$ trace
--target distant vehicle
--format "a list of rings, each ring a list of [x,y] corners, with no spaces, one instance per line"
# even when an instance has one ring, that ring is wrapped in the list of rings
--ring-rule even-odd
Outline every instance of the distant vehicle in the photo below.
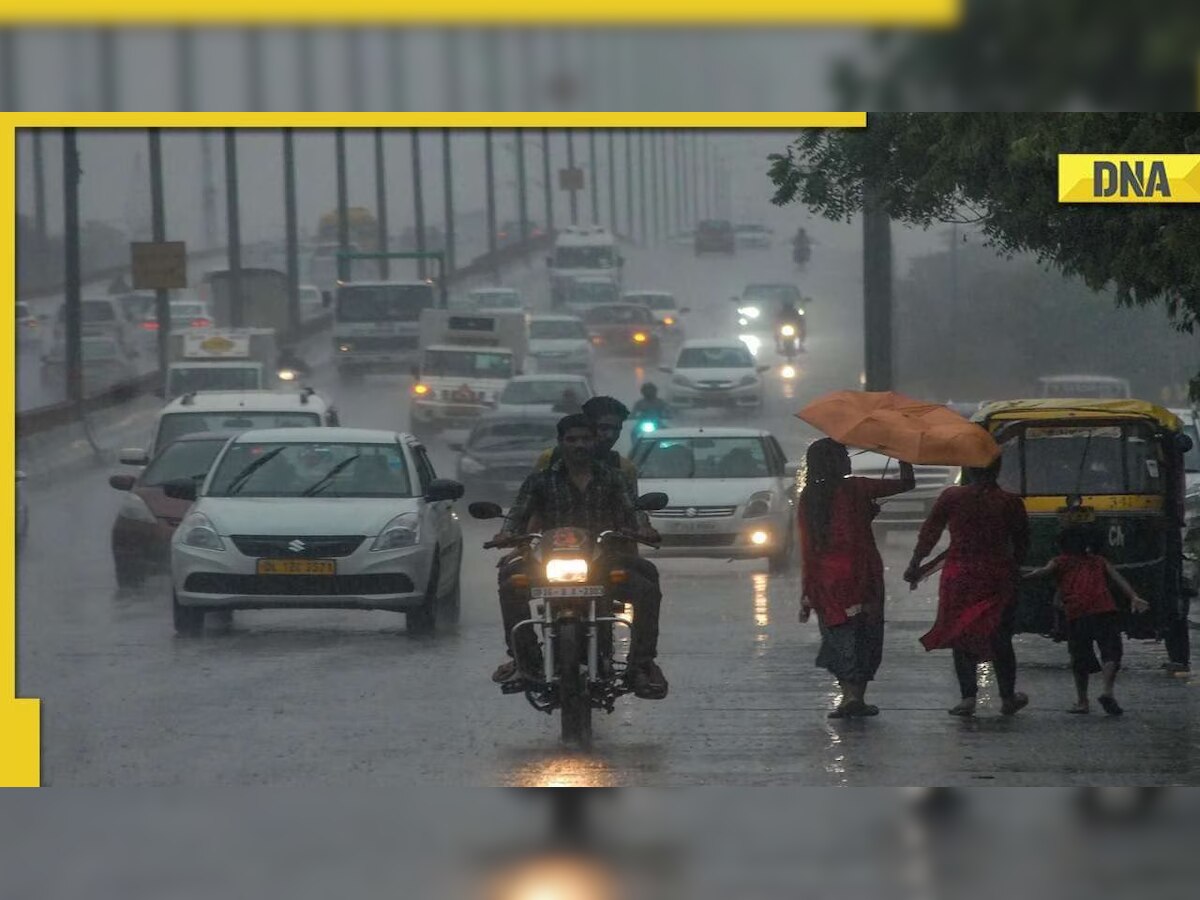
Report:
[[[726,220],[705,220],[698,223],[694,237],[694,249],[697,256],[711,252],[727,253],[731,255],[736,252],[736,238],[733,224]]]
[[[645,290],[643,291],[627,291],[621,295],[621,303],[641,304],[651,310],[660,327],[660,337],[664,339],[684,340],[685,330],[681,317],[691,312],[690,307],[680,307],[674,294],[666,291]]]
[[[347,223],[350,243],[369,251],[378,250],[378,223],[372,212],[364,207],[348,207],[347,212]],[[318,239],[329,244],[335,244],[339,239],[339,211],[334,209],[321,216],[318,225]]]
[[[81,316],[80,325],[82,336],[107,335],[115,338],[128,355],[140,355],[139,342],[134,333],[134,324],[128,317],[118,300],[112,297],[82,298],[80,312]],[[55,344],[65,346],[66,332],[66,303],[59,306],[55,324],[53,339]]]
[[[738,340],[689,340],[681,346],[674,366],[660,367],[661,371],[672,375],[667,403],[675,409],[713,407],[757,409],[762,408],[763,396],[761,374],[769,370],[770,366],[758,366],[745,344]]]
[[[15,307],[17,338],[19,343],[32,342],[40,342],[42,331],[42,324],[40,318],[34,314],[28,304],[23,302],[17,302]]]
[[[134,380],[138,373],[135,364],[120,341],[113,334],[93,334],[81,336],[81,356],[82,378],[85,390],[90,393],[105,390]],[[44,361],[44,374],[52,378],[65,375],[65,343],[54,348]]]
[[[290,334],[289,289],[287,276],[284,272],[267,268],[242,268],[239,277],[240,300],[234,299],[232,272],[225,270],[211,273],[211,296],[207,302],[212,324],[222,327],[235,327],[235,304],[240,311],[239,327],[273,328],[280,337]]]
[[[490,412],[477,420],[463,443],[452,443],[450,448],[461,453],[458,463],[457,479],[464,485],[466,496],[472,499],[509,503],[543,451],[557,441],[556,423],[561,417],[559,413],[515,412]]]
[[[568,391],[574,395],[575,401],[580,406],[593,396],[594,392],[588,379],[580,375],[554,374],[518,375],[508,382],[498,397],[497,412],[513,413],[554,412],[564,415],[569,411],[557,409]]]
[[[735,239],[738,247],[758,249],[769,249],[773,244],[772,231],[768,228],[760,224],[737,224],[735,228]]]
[[[607,276],[581,276],[570,281],[563,286],[559,305],[567,312],[582,314],[596,307],[615,303],[619,301],[620,289],[619,284]]]
[[[538,373],[565,372],[583,374],[590,379],[594,370],[593,349],[583,320],[575,316],[559,315],[534,315],[529,320],[529,354]]]
[[[168,366],[163,396],[168,399],[199,391],[246,391],[274,389],[282,386],[279,379],[278,352],[275,333],[272,329],[233,329],[219,330],[197,329],[171,333],[168,348]]]
[[[503,247],[521,243],[522,239],[520,223],[514,220],[503,222],[497,232],[497,240],[498,246]],[[546,233],[534,221],[527,221],[524,238],[526,240],[534,239],[542,236]]]
[[[298,288],[298,295],[300,318],[301,323],[307,323],[328,314],[328,310],[323,293],[318,286],[301,284]]]
[[[1132,399],[1131,383],[1126,379],[1107,376],[1091,375],[1059,375],[1057,376],[1044,376],[1038,379],[1040,396],[1046,398],[1083,399]]]
[[[483,312],[502,310],[515,311],[522,311],[524,307],[523,299],[519,291],[513,288],[501,287],[487,287],[475,289],[469,292],[466,299],[468,308]]]
[[[616,239],[609,230],[600,226],[570,226],[557,233],[553,251],[547,259],[550,277],[552,305],[559,306],[567,302],[574,283],[581,279],[606,280],[614,285],[612,300],[619,294],[624,259],[618,251]]]
[[[650,515],[663,540],[655,555],[735,559],[767,558],[772,572],[784,572],[794,564],[798,544],[795,524],[796,472],[799,466],[790,463],[774,435],[755,428],[668,427],[637,443],[632,457],[639,474],[639,490],[667,493],[670,505]]]
[[[879,501],[880,510],[872,523],[875,533],[885,539],[890,531],[915,531],[923,525],[934,502],[944,489],[955,483],[960,471],[956,466],[913,466],[917,484],[913,490]],[[852,473],[857,476],[876,478],[898,478],[898,461],[878,453],[852,451],[850,456]]]
[[[205,329],[210,328],[214,325],[213,317],[207,305],[201,301],[193,300],[171,300],[170,305],[170,327],[172,332],[178,332],[190,329]]]
[[[114,297],[118,302],[128,321],[136,328],[142,331],[149,332],[157,331],[158,327],[156,306],[157,298],[155,293],[143,291],[123,294]]]
[[[630,303],[616,303],[593,308],[586,313],[583,318],[593,345],[601,352],[618,355],[656,356],[660,349],[658,321],[652,312],[646,306]]]
[[[388,610],[405,613],[410,631],[432,631],[441,618],[458,618],[463,546],[461,528],[451,505],[464,494],[461,484],[439,478],[424,448],[410,434],[346,428],[288,429],[246,431],[226,444],[200,487],[189,477],[166,483],[163,490],[169,498],[195,502],[171,538],[173,622],[181,637],[199,634],[209,612],[249,609],[315,608]]]
[[[437,306],[434,286],[428,281],[397,281],[393,282],[355,282],[339,285],[334,303],[335,320],[334,331],[335,362],[340,376],[344,378],[356,377],[367,371],[394,371],[411,369],[419,357],[422,312]]]
[[[205,478],[218,453],[236,432],[200,432],[185,435],[162,449],[140,474],[121,474],[110,476],[109,483],[114,489],[127,493],[113,523],[110,540],[117,583],[122,588],[138,586],[149,574],[170,571],[170,539],[191,503],[167,497],[163,485],[175,479],[190,478],[198,482]]]

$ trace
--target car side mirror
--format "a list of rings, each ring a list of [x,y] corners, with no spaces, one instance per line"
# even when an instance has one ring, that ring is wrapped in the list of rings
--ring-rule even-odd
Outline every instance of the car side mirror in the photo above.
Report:
[[[761,374],[767,372],[771,369],[771,365],[761,365],[756,367],[756,371]]]
[[[796,477],[802,469],[802,462],[787,461],[784,466],[784,472],[785,476],[792,478]]]
[[[499,518],[503,516],[503,509],[497,504],[493,502],[483,501],[472,502],[468,507],[468,511],[472,518],[483,520]]]
[[[673,368],[669,366],[659,366],[658,370],[666,374],[670,374],[673,372]]]
[[[679,308],[677,312],[680,314],[686,314],[691,312],[691,307],[686,306]]]
[[[196,482],[189,478],[168,480],[162,487],[166,496],[172,499],[194,502],[197,498],[198,490]]]
[[[130,491],[136,481],[136,477],[128,474],[117,474],[110,476],[109,481],[110,486],[116,490],[121,491]]]
[[[121,450],[119,454],[119,462],[124,465],[137,466],[146,466],[149,462],[149,457],[144,449],[129,449]]]
[[[634,507],[641,511],[655,511],[660,510],[666,507],[669,501],[668,494],[661,492],[651,492],[639,496]]]
[[[739,304],[742,302],[740,298],[735,296],[735,297],[730,297],[729,302],[737,304]]]
[[[461,499],[465,490],[463,485],[456,481],[448,479],[434,479],[430,484],[425,496],[426,500],[430,502],[453,501]]]
[[[448,443],[449,449],[455,452],[462,453],[465,449],[465,444],[462,442],[452,441]]]

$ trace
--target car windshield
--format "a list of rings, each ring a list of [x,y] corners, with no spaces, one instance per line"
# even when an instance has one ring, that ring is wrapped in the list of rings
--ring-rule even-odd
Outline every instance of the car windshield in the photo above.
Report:
[[[583,383],[576,380],[540,380],[512,381],[503,390],[499,399],[500,403],[517,405],[530,404],[555,404],[564,399],[564,392],[570,391],[574,394],[576,403],[580,404],[591,396]]]
[[[690,368],[702,369],[715,368],[753,368],[754,364],[751,354],[744,346],[736,347],[689,347],[681,351],[676,367],[685,369]]]
[[[427,350],[424,355],[421,370],[422,376],[447,376],[452,377],[510,379],[513,374],[513,359],[512,354],[490,351],[454,350]]]
[[[670,295],[660,294],[628,294],[624,296],[628,302],[639,304],[653,310],[671,310],[676,308],[676,302],[674,297]]]
[[[641,306],[608,306],[590,310],[587,314],[586,319],[589,324],[646,324],[652,320],[648,309]]]
[[[160,447],[175,441],[182,436],[200,432],[259,429],[285,427],[317,427],[321,425],[320,413],[312,412],[226,410],[228,411],[183,412],[163,414],[154,446]]]
[[[610,246],[585,246],[583,247],[560,247],[555,251],[554,264],[555,268],[576,269],[600,269],[614,267],[614,249]]]
[[[535,319],[530,323],[530,339],[586,339],[586,331],[582,322],[573,320],[544,320],[540,321]]]
[[[113,304],[108,301],[85,301],[81,305],[82,323],[106,323],[115,321],[116,317]],[[61,316],[65,320],[65,305]]]
[[[121,298],[121,304],[131,318],[146,318],[153,315],[156,298],[150,295],[132,294]]]
[[[802,296],[798,288],[793,285],[781,284],[758,284],[747,286],[742,294],[745,299],[757,299],[777,302],[788,301],[798,305],[802,302]]]
[[[761,478],[770,474],[763,442],[759,437],[732,437],[726,438],[688,437],[643,441],[639,443],[635,460],[641,478],[689,479],[698,478]]]
[[[1160,492],[1164,486],[1163,473],[1150,427],[1141,423],[1097,427],[1082,425],[1049,425],[1024,428],[1023,455],[1022,442],[1014,433],[1001,443],[1003,459],[999,482],[1006,490],[1030,496],[1135,494]]]
[[[239,442],[229,446],[212,478],[208,494],[214,497],[291,497],[314,496],[333,498],[404,498],[413,496],[409,469],[401,447],[397,444],[314,442]]]
[[[520,449],[530,447],[543,448],[554,444],[557,438],[555,421],[549,420],[545,421],[522,419],[491,421],[477,425],[468,439],[467,446],[476,451],[482,451],[508,449]]]
[[[194,391],[233,390],[257,390],[261,388],[261,370],[253,366],[233,367],[197,365],[193,367],[169,369],[168,393],[172,398]]]
[[[430,284],[412,285],[344,286],[339,290],[337,298],[337,318],[343,322],[368,322],[389,321],[418,322],[422,310],[434,307],[434,293]]]
[[[114,339],[103,337],[84,337],[81,341],[81,354],[84,361],[108,361],[122,357],[121,350]]]
[[[206,476],[217,454],[226,442],[228,438],[219,438],[178,441],[169,445],[147,466],[139,480],[139,485],[145,487],[157,487],[175,479],[190,478],[201,480]]]
[[[206,310],[203,304],[199,303],[173,303],[170,307],[171,318],[174,320],[179,319],[188,319],[201,317],[205,315]]]

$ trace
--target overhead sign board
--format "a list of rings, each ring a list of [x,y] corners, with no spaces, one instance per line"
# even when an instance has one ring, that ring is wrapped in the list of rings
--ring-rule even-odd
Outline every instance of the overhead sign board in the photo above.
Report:
[[[178,289],[187,287],[186,260],[186,243],[181,241],[174,242],[132,242],[130,246],[133,282],[134,289]]]

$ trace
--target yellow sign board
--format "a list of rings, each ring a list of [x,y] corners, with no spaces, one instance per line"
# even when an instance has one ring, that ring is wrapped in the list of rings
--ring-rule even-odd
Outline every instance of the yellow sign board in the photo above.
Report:
[[[131,242],[131,258],[134,289],[178,289],[187,287],[186,262],[186,242],[176,241],[174,242]]]
[[[1200,154],[1059,154],[1058,159],[1058,181],[1059,203],[1200,203]]]

